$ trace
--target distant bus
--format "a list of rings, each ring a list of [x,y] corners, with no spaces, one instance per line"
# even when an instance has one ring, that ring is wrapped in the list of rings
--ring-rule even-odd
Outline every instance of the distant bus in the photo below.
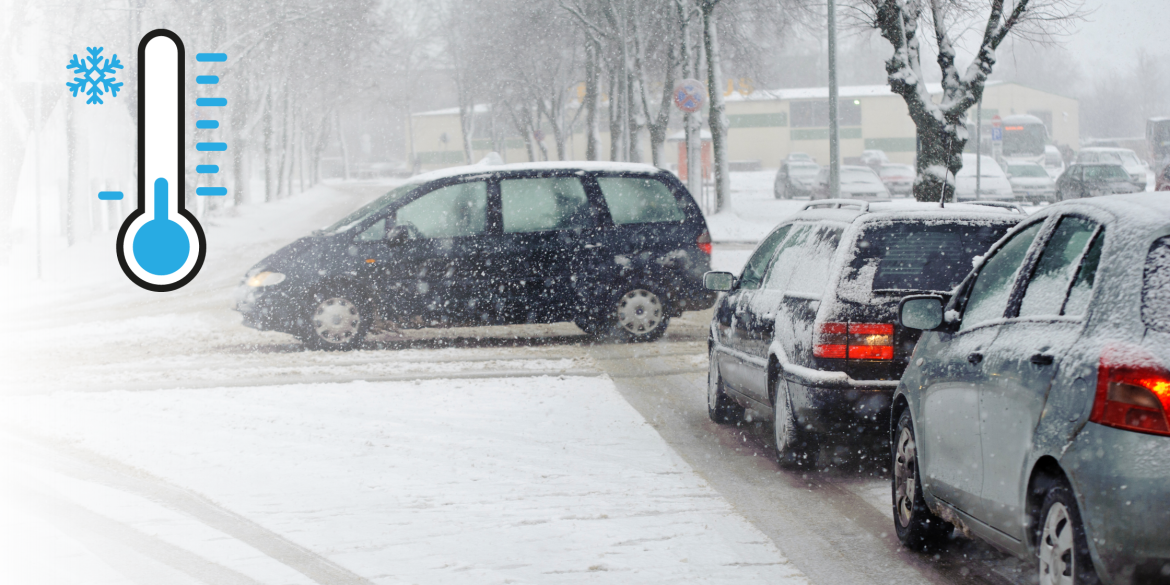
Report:
[[[1148,143],[1151,167],[1157,171],[1170,164],[1170,117],[1160,117],[1148,119],[1146,137]]]
[[[1029,115],[1013,115],[1002,118],[1003,135],[1002,156],[1009,161],[1032,162],[1043,164],[1046,146],[1048,142],[1048,132],[1046,126],[1039,118]]]

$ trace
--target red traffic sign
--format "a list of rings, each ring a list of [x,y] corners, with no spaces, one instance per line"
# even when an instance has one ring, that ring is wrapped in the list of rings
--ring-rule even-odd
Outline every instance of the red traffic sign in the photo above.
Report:
[[[993,127],[998,128],[1002,126],[1002,118],[997,114],[991,118],[991,123]]]
[[[538,142],[542,142],[544,140],[545,136],[544,132],[538,129],[533,131],[533,135],[534,139]]]
[[[706,93],[702,83],[694,79],[686,79],[679,82],[675,87],[673,93],[673,100],[676,107],[685,112],[692,113],[699,111],[702,107],[706,100]]]

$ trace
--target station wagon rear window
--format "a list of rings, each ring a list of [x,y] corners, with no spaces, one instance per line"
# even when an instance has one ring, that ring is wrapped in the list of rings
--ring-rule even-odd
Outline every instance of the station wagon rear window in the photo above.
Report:
[[[614,223],[618,225],[669,222],[681,222],[686,218],[674,195],[666,185],[656,179],[641,177],[599,177],[598,181],[604,198],[608,206]]]
[[[872,278],[869,289],[875,291],[949,291],[959,284],[972,268],[972,258],[984,253],[1015,224],[967,221],[954,223],[906,221],[874,223],[864,228],[857,241],[856,251],[846,278],[861,284]]]

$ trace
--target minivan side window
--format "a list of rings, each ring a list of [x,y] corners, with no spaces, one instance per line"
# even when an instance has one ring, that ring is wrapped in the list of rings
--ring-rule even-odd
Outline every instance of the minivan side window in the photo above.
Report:
[[[407,227],[411,238],[447,238],[477,235],[485,231],[486,221],[487,193],[486,181],[475,181],[446,186],[430,192],[398,209],[395,215],[394,225]]]
[[[759,289],[768,267],[771,262],[777,247],[787,236],[793,225],[787,225],[773,231],[770,235],[766,237],[746,263],[740,278],[739,289]]]
[[[1014,235],[990,257],[986,259],[975,281],[971,287],[959,330],[968,330],[981,323],[1004,317],[1011,290],[1029,249],[1044,222],[1039,221]]]
[[[668,187],[657,179],[641,177],[598,177],[598,182],[614,223],[618,225],[684,221],[685,216],[674,195]]]
[[[523,233],[593,227],[595,223],[591,206],[580,180],[574,177],[504,179],[500,184],[504,233]]]
[[[1083,256],[1098,225],[1094,222],[1076,217],[1067,216],[1062,218],[1046,244],[1027,286],[1019,311],[1019,316],[1059,315],[1067,297],[1073,278],[1077,273]]]

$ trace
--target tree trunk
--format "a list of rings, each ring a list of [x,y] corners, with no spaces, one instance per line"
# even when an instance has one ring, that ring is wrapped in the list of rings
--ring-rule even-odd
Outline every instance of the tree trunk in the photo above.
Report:
[[[722,74],[714,11],[717,1],[705,0],[702,5],[704,46],[707,60],[708,91],[710,103],[708,121],[711,133],[714,159],[715,189],[715,213],[730,208],[729,170],[727,156],[726,134],[729,126],[726,116],[722,89],[720,85]]]
[[[620,77],[619,73],[610,66],[609,71],[609,96],[607,113],[609,120],[610,142],[610,161],[621,161],[625,160],[622,148],[623,137],[622,133],[620,89],[617,85],[617,81]]]
[[[461,143],[465,159],[467,164],[473,164],[472,134],[473,130],[474,104],[468,105],[461,94],[459,109],[461,133]]]
[[[273,148],[272,144],[273,140],[272,115],[272,93],[270,87],[265,95],[265,106],[263,124],[263,147],[265,182],[265,202],[270,202],[274,200],[276,195],[275,188],[275,169],[273,168],[272,153]]]
[[[601,69],[599,61],[600,48],[597,43],[591,39],[586,42],[586,72],[585,91],[586,125],[586,160],[592,161],[598,160],[600,147],[600,140],[597,116],[600,103],[600,97]]]
[[[338,139],[342,156],[344,178],[346,181],[350,180],[351,173],[350,170],[350,162],[347,144],[341,122],[339,111],[335,110],[334,113]]]

